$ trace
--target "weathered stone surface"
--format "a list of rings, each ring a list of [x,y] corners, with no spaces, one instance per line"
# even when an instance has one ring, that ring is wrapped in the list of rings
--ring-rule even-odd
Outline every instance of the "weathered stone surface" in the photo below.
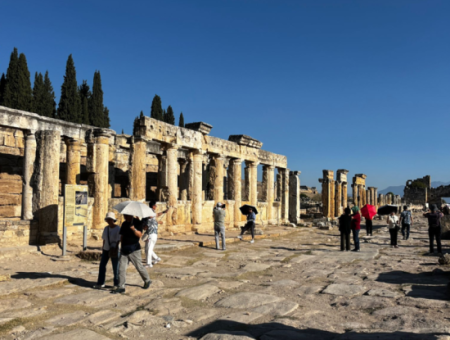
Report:
[[[263,271],[271,267],[271,266],[267,264],[255,263],[250,263],[241,268],[241,271],[246,272],[252,272]]]
[[[372,289],[367,292],[367,295],[372,296],[386,297],[395,298],[400,296],[400,294],[399,293],[384,289]]]
[[[111,338],[106,337],[95,332],[87,329],[76,329],[65,333],[57,334],[45,337],[45,340],[81,340],[79,339],[86,340],[108,340]]]
[[[208,334],[201,338],[201,340],[254,340],[255,338],[253,337],[248,333],[240,331],[219,331],[212,333]]]
[[[87,318],[88,323],[95,325],[101,325],[112,321],[121,317],[121,313],[113,311],[108,310],[104,310],[91,315]]]
[[[220,307],[229,308],[240,308],[240,309],[256,307],[266,304],[276,302],[283,300],[282,298],[266,294],[262,294],[249,292],[249,293],[244,292],[242,293],[235,294],[221,300],[216,303],[216,306]]]
[[[213,295],[219,292],[220,290],[218,287],[210,284],[205,284],[203,285],[184,289],[177,293],[176,296],[181,296],[194,300],[204,300]]]
[[[220,320],[223,320],[231,322],[237,322],[243,324],[247,324],[252,322],[264,316],[263,314],[252,312],[235,312],[220,318]]]
[[[298,304],[294,302],[288,301],[281,301],[279,302],[271,303],[260,306],[255,308],[251,310],[252,313],[267,314],[271,314],[280,316],[284,316],[294,311],[298,308]]]
[[[72,304],[77,305],[94,306],[98,306],[102,302],[106,301],[111,303],[111,294],[108,292],[98,291],[92,290],[85,293],[74,295],[69,295],[61,298],[55,301],[56,304]]]
[[[59,315],[56,316],[50,319],[46,320],[46,323],[51,325],[54,326],[60,326],[58,327],[66,326],[70,326],[78,323],[85,319],[87,315],[84,311],[78,311],[76,312]]]
[[[40,299],[46,299],[57,298],[61,296],[66,296],[70,295],[75,291],[72,289],[49,289],[51,290],[47,290],[35,292],[34,291],[33,295]]]
[[[1,300],[0,307],[0,312],[1,312],[18,309],[26,308],[30,306],[31,306],[31,302],[25,299],[4,299],[6,300]]]
[[[277,287],[294,288],[299,286],[300,285],[297,281],[291,280],[281,280],[277,281],[268,283],[270,286]]]
[[[164,315],[171,315],[175,314],[181,310],[182,309],[181,300],[177,298],[174,298],[170,299],[156,299],[152,301],[147,305],[144,308],[150,311],[155,315],[159,316]]]
[[[317,293],[324,289],[324,286],[315,285],[313,286],[303,286],[296,289],[296,293],[301,296],[302,295],[308,295]]]
[[[363,294],[367,290],[365,287],[357,285],[336,284],[332,284],[328,286],[321,292],[324,294],[328,294],[341,296],[345,296],[349,297]]]

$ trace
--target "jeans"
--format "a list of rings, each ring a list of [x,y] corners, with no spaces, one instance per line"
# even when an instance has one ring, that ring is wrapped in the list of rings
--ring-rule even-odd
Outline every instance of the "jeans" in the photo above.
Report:
[[[433,253],[434,251],[434,238],[436,238],[437,247],[438,253],[442,253],[441,240],[441,228],[440,226],[438,227],[429,227],[429,233],[430,249],[430,253]]]
[[[222,242],[222,249],[224,250],[226,249],[225,234],[225,227],[215,227],[215,236],[216,248],[219,249],[219,236],[221,236]]]
[[[110,258],[109,253],[109,251],[105,250],[103,250],[100,263],[98,279],[97,284],[100,285],[105,285],[106,267],[108,262]],[[114,277],[114,286],[118,286],[119,282],[119,258],[111,258],[112,265]]]
[[[156,260],[160,258],[155,254],[153,250],[156,244],[157,240],[157,234],[151,233],[153,234],[149,234],[149,237],[145,244],[146,261],[147,265],[151,265],[152,263],[152,258]]]
[[[403,237],[407,240],[409,239],[410,231],[410,224],[402,223],[401,234],[402,232]]]
[[[359,235],[360,230],[356,230],[354,229],[352,230],[354,243],[355,247],[355,250],[360,250],[360,246]]]
[[[391,246],[397,246],[397,244],[398,230],[395,228],[391,228],[389,229],[391,244]]]
[[[247,222],[245,226],[241,229],[241,234],[239,235],[243,235],[249,228],[251,231],[252,239],[254,239],[254,235],[255,223],[253,222]]]
[[[366,219],[366,231],[367,235],[372,235],[372,231],[373,225],[372,220]]]
[[[131,262],[137,270],[144,282],[149,282],[150,280],[149,274],[142,264],[142,259],[141,250],[139,249],[127,255],[121,254],[119,264],[119,288],[125,288],[126,276],[127,267],[129,262]]]
[[[341,232],[340,237],[341,235],[341,241],[340,246],[341,244],[341,251],[348,250],[346,251],[350,250],[350,232],[346,233],[347,232]]]

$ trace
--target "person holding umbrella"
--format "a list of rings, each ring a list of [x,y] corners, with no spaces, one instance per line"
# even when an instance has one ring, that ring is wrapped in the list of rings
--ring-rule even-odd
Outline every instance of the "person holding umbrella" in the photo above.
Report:
[[[434,254],[434,238],[436,238],[437,247],[438,253],[442,253],[441,240],[441,227],[440,220],[444,215],[438,210],[436,205],[432,204],[431,207],[431,211],[422,215],[428,219],[429,228],[428,230],[429,234],[430,250],[430,254]]]
[[[359,207],[353,205],[352,209],[353,215],[351,215],[352,219],[351,222],[351,226],[355,248],[351,251],[359,252],[360,250],[360,245],[359,236],[360,228],[361,216],[359,213]]]
[[[391,248],[393,247],[398,248],[397,239],[398,235],[398,231],[400,228],[398,224],[399,224],[399,219],[396,215],[394,210],[392,210],[386,221],[388,224],[391,242]]]
[[[352,220],[351,215],[350,217],[351,211],[348,207],[344,209],[344,214],[339,217],[339,228],[341,239],[341,251],[345,251],[343,250],[349,251],[350,249],[350,235]]]
[[[246,231],[250,229],[252,237],[252,240],[249,242],[253,244],[254,242],[255,223],[257,211],[255,207],[247,205],[245,205],[240,208],[241,212],[245,215],[247,215],[247,222],[245,226],[241,228],[241,234],[237,237],[242,240],[242,236]]]
[[[366,230],[367,236],[372,236],[373,223],[372,222],[373,217],[376,215],[376,207],[372,205],[367,204],[361,209],[361,213],[364,218],[365,218],[366,224]]]

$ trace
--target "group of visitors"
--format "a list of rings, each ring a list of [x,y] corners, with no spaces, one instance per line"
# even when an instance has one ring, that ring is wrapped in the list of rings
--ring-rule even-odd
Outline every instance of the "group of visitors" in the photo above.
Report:
[[[351,251],[360,251],[359,233],[361,228],[361,216],[359,212],[359,207],[355,206],[351,208],[344,208],[344,214],[339,217],[339,228],[341,240],[341,251],[350,251],[350,233],[352,233],[355,248]],[[413,223],[413,217],[407,206],[404,206],[399,218],[393,210],[387,217],[386,221],[390,235],[390,242],[391,248],[398,248],[398,233],[400,230],[404,240],[408,240],[410,235],[410,230]],[[436,205],[432,205],[429,212],[422,215],[428,219],[429,229],[428,229],[430,245],[430,254],[434,254],[434,239],[436,239],[438,253],[442,253],[441,240],[441,229],[440,220],[444,215],[438,209]],[[373,228],[372,219],[366,217],[366,228],[367,236],[372,236],[372,230]]]

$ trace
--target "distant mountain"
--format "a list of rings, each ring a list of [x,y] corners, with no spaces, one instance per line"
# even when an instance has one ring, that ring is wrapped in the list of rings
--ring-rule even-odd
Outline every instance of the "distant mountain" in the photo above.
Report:
[[[378,191],[379,194],[384,194],[384,195],[390,192],[394,193],[395,195],[399,195],[403,196],[405,186],[403,185],[399,186],[389,186],[388,188],[381,190]],[[438,187],[442,185],[450,185],[450,182],[434,181],[432,183],[431,181],[431,186],[434,188]]]

